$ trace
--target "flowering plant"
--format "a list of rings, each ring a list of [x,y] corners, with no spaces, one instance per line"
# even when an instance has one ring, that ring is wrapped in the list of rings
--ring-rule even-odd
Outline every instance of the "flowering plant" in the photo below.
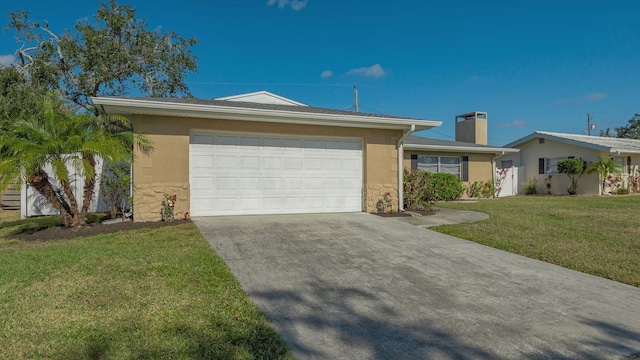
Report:
[[[177,197],[175,194],[171,195],[164,193],[164,199],[161,205],[161,213],[162,221],[172,221],[174,218],[174,208],[177,201]]]
[[[386,192],[383,197],[384,209],[386,213],[389,213],[393,212],[392,207],[392,198],[390,192]]]

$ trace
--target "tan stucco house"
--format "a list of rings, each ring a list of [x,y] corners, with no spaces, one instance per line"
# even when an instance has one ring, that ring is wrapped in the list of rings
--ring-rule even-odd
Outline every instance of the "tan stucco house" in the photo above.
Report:
[[[136,149],[132,180],[134,221],[159,221],[161,202],[165,193],[177,195],[176,216],[189,211],[191,216],[304,213],[360,211],[376,211],[376,203],[388,192],[394,195],[395,209],[401,208],[402,180],[403,141],[413,132],[439,126],[441,122],[426,120],[316,108],[263,91],[210,100],[163,98],[96,97],[92,101],[106,114],[121,114],[129,117],[135,129],[147,135],[156,148],[151,154],[143,154]]]
[[[640,164],[640,140],[603,137],[541,131],[540,130],[504,146],[521,149],[519,153],[507,156],[503,159],[512,161],[515,166],[521,166],[524,172],[523,181],[530,183],[536,183],[537,193],[547,193],[546,181],[550,181],[552,194],[567,194],[567,189],[571,183],[566,175],[558,174],[557,163],[561,160],[572,158],[580,158],[586,161],[587,165],[601,158],[612,157],[622,171],[620,175],[623,181],[622,186],[629,188],[630,184],[629,179],[638,176]],[[602,194],[602,180],[600,175],[596,173],[582,175],[578,183],[578,194]],[[605,192],[612,191],[610,187],[605,187]]]
[[[488,141],[488,118],[487,113],[477,111],[456,116],[455,141],[435,139],[412,135],[405,140],[404,145],[403,167],[409,169],[421,169],[428,172],[446,172],[456,175],[461,178],[465,186],[477,181],[482,182],[494,180],[496,169],[506,166],[510,166],[509,162],[500,161],[505,155],[517,153],[519,149],[491,146],[487,145]]]

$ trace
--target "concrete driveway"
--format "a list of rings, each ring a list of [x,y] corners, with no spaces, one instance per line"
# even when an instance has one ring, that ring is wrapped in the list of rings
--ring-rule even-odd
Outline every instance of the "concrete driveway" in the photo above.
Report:
[[[505,252],[427,230],[396,219],[384,218],[362,213],[342,214],[258,216],[195,218],[194,222],[237,277],[248,293],[275,326],[299,359],[545,359],[549,358],[614,359],[640,358],[640,289]]]

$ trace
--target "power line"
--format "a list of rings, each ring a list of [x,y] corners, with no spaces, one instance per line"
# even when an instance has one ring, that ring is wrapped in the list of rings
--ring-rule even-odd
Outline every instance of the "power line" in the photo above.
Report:
[[[234,82],[206,82],[190,81],[184,82],[188,84],[205,85],[241,85],[264,86],[354,86],[351,84],[333,83],[329,84],[305,83],[256,83]]]

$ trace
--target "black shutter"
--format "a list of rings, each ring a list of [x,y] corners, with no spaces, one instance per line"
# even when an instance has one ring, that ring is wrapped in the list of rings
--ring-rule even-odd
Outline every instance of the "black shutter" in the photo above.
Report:
[[[416,154],[412,154],[410,155],[411,161],[411,170],[414,170],[418,168],[418,155]]]
[[[543,158],[539,158],[539,174],[545,174],[545,159]]]
[[[462,156],[462,180],[465,181],[469,181],[469,166],[468,161],[469,163],[469,157],[467,156]]]
[[[632,173],[631,158],[632,157],[628,156],[626,161],[627,165],[627,170],[628,174],[631,174]]]

